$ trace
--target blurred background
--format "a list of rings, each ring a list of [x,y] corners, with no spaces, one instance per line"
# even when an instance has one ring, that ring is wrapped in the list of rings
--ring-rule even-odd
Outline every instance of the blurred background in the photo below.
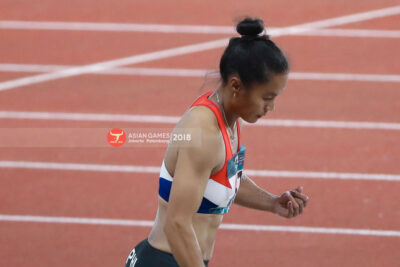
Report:
[[[157,210],[158,174],[166,147],[165,143],[134,143],[129,135],[135,132],[168,133],[193,101],[201,94],[217,87],[219,59],[230,37],[236,36],[235,23],[245,15],[262,18],[272,39],[288,56],[291,66],[289,83],[284,93],[277,99],[275,111],[255,124],[243,126],[242,141],[247,149],[245,169],[258,185],[275,195],[302,185],[311,199],[302,216],[287,220],[272,214],[233,206],[218,234],[211,266],[398,266],[400,259],[397,248],[400,244],[400,211],[398,207],[400,186],[400,90],[400,5],[395,0],[339,1],[284,0],[280,1],[142,1],[110,1],[0,0],[0,266],[123,266],[131,249],[148,235]],[[110,134],[118,135],[122,130],[126,141],[115,147]]]

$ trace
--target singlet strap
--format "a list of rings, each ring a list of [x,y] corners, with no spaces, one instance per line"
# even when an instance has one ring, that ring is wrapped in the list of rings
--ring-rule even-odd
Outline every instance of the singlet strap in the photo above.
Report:
[[[207,98],[215,91],[210,91],[200,96],[194,101],[190,107],[196,106],[200,104],[209,104],[210,101],[212,104],[212,101]]]
[[[237,129],[238,143],[237,152],[241,151],[240,150],[241,144],[240,139],[241,141],[240,127],[239,118],[236,122]]]
[[[207,98],[215,91],[211,91],[204,94],[195,100],[193,104],[189,107],[200,106],[205,106],[211,109],[215,115],[224,140],[226,153],[226,161],[228,161],[233,155],[233,153],[231,145],[224,120],[221,111],[216,105],[216,104],[209,99]],[[240,127],[239,122],[237,119],[236,124],[238,136],[238,151],[240,151]]]

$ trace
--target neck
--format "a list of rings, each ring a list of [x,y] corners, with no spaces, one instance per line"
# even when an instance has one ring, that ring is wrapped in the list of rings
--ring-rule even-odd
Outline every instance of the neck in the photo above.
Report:
[[[232,130],[233,128],[235,123],[239,117],[238,115],[234,114],[231,110],[230,100],[230,96],[223,92],[227,92],[227,90],[225,90],[220,86],[215,92],[212,96],[212,100],[218,105],[221,110],[223,117],[225,112],[226,123],[228,124],[226,126],[231,128]],[[216,94],[218,94],[220,102],[221,103],[218,103]]]

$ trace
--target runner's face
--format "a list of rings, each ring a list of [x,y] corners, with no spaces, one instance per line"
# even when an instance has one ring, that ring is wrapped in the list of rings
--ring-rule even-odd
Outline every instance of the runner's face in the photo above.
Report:
[[[267,83],[256,85],[250,90],[243,90],[240,103],[237,108],[237,113],[244,120],[250,123],[254,123],[259,119],[264,116],[270,111],[274,110],[275,101],[276,97],[282,93],[286,86],[288,78],[288,74],[277,74],[272,76],[270,80]]]

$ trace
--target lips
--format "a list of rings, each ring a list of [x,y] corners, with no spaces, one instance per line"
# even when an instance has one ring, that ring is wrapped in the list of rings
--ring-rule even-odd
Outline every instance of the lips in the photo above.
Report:
[[[257,115],[258,118],[260,118],[266,115],[267,113],[262,114],[264,115]]]

